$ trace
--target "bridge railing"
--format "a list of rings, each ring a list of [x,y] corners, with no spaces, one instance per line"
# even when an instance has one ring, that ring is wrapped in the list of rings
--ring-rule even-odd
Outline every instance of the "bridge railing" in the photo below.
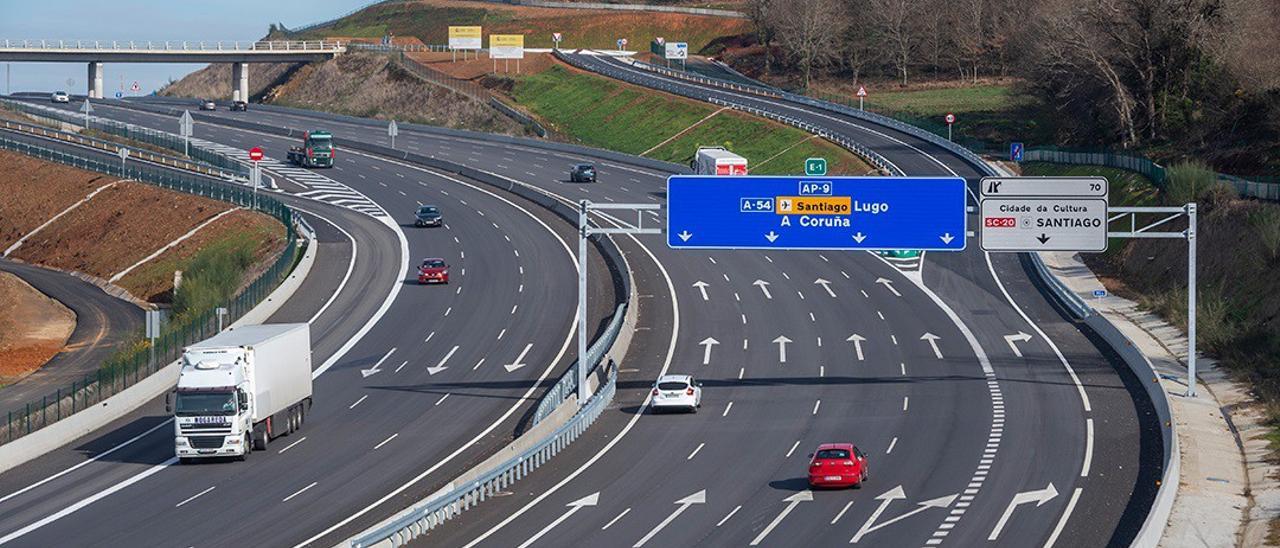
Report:
[[[148,51],[197,52],[262,52],[318,51],[329,52],[342,50],[347,46],[343,42],[326,40],[278,41],[146,41],[96,40],[18,40],[4,39],[2,49],[13,50],[57,51],[131,51],[144,52]]]

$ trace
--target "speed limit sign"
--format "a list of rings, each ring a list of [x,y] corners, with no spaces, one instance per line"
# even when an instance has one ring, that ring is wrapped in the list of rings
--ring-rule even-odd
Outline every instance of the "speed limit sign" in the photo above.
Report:
[[[950,125],[955,123],[956,119],[955,115],[952,113],[947,113],[944,118],[946,123]]]

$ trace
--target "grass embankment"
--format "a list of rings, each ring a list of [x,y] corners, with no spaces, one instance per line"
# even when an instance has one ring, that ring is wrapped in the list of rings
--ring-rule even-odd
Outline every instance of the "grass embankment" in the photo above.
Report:
[[[294,35],[295,39],[316,39],[326,37],[380,38],[387,34],[416,37],[426,44],[447,44],[447,26],[477,25],[483,27],[484,43],[487,47],[489,34],[524,34],[526,48],[547,48],[552,46],[551,33],[560,32],[563,36],[562,48],[581,48],[614,49],[617,38],[628,37],[630,49],[646,49],[650,40],[659,36],[675,41],[688,41],[691,51],[697,52],[717,38],[750,31],[749,21],[741,19],[669,13],[545,8],[488,3],[445,0],[430,0],[414,2],[395,2],[373,6],[341,19],[334,24]]]
[[[1111,183],[1111,205],[1179,205],[1194,199],[1199,205],[1197,259],[1198,267],[1197,324],[1199,351],[1212,357],[1237,378],[1249,383],[1264,405],[1273,430],[1270,436],[1273,449],[1280,450],[1280,320],[1280,278],[1274,274],[1280,270],[1280,204],[1236,198],[1232,189],[1216,184],[1212,172],[1201,166],[1171,166],[1165,188],[1157,190],[1149,180],[1132,173],[1104,168],[1042,164],[1024,165],[1024,175],[1107,175]],[[1187,324],[1187,246],[1185,240],[1112,240],[1107,253],[1083,255],[1089,267],[1100,275],[1113,293],[1132,299],[1185,331]],[[1162,229],[1182,230],[1186,221],[1167,224]]]
[[[805,157],[825,157],[831,174],[865,174],[871,169],[856,156],[828,142],[797,129],[703,103],[687,100],[558,66],[554,66],[536,75],[517,77],[511,93],[515,100],[548,123],[550,127],[585,144],[687,165],[699,146],[723,146],[747,158],[752,174],[802,174]]]

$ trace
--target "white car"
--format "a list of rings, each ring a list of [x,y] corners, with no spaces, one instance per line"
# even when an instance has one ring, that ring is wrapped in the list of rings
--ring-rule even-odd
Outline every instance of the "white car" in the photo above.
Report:
[[[70,98],[68,93],[64,91],[56,91],[51,94],[51,101],[55,103],[69,103]]]
[[[666,375],[659,378],[655,384],[652,392],[651,409],[656,412],[670,409],[685,410],[696,413],[701,404],[702,389],[701,384],[689,375]]]

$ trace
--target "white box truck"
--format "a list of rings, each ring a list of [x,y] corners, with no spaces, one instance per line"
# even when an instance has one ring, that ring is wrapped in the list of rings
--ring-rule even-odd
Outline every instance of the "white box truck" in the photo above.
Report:
[[[243,326],[229,329],[213,337],[185,348],[180,363],[181,370],[176,389],[166,402],[175,416],[175,453],[183,463],[197,458],[228,457],[243,461],[251,451],[265,449],[268,441],[301,428],[311,404],[312,378],[310,337],[308,323]]]
[[[743,157],[728,151],[722,147],[699,147],[695,156],[690,165],[695,175],[748,175],[747,160]]]

